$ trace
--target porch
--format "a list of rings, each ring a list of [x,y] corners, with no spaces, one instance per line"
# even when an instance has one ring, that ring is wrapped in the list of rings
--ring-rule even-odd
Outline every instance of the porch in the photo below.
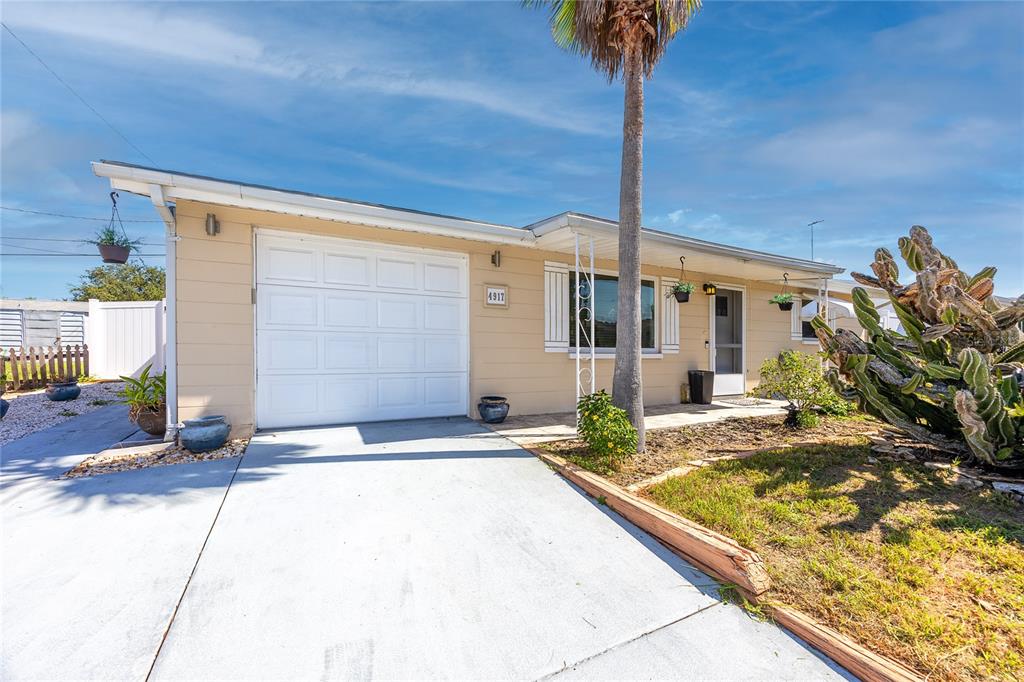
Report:
[[[645,407],[645,425],[648,430],[683,427],[729,419],[785,414],[785,401],[780,401],[737,397],[717,399],[710,404],[671,404]],[[575,423],[576,416],[574,412],[535,415],[522,415],[510,417],[500,424],[483,424],[493,431],[522,446],[527,446],[545,442],[576,438]]]

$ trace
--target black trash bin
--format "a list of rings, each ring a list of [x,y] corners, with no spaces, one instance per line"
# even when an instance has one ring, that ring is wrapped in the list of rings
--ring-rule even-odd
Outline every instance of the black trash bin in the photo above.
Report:
[[[691,370],[688,372],[689,382],[690,399],[692,403],[703,404],[711,404],[713,395],[714,372],[706,370]]]

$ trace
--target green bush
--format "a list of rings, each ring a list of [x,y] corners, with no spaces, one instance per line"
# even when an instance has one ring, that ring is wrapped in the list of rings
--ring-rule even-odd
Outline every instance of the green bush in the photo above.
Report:
[[[817,418],[813,411],[818,409],[827,414],[846,415],[852,410],[850,404],[837,394],[825,378],[818,359],[811,355],[791,350],[784,350],[777,357],[765,360],[760,369],[761,381],[753,392],[755,396],[767,398],[781,398],[788,401],[791,414],[791,423],[801,428],[808,428],[817,424]]]
[[[627,458],[636,452],[638,437],[637,431],[630,422],[625,411],[611,404],[611,397],[603,390],[584,396],[578,402],[579,418],[578,435],[586,443],[593,454],[616,462]]]

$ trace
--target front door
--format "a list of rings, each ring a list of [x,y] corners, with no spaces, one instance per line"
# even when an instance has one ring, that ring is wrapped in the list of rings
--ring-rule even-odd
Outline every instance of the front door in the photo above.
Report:
[[[745,393],[744,349],[744,307],[743,302],[744,292],[737,289],[725,289],[720,286],[714,297],[711,314],[711,365],[715,370],[714,395],[740,395]]]

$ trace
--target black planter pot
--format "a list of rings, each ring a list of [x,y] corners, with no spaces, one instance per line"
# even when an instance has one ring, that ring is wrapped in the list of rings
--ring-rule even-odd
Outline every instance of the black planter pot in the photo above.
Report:
[[[130,248],[110,244],[97,244],[98,249],[104,263],[119,264],[123,264],[127,261],[130,254]]]
[[[793,306],[793,302],[782,303],[781,302],[777,304],[781,311],[788,311],[792,310]]]
[[[505,397],[499,396],[482,396],[478,405],[478,410],[484,423],[500,423],[504,421],[508,414],[510,407]]]
[[[677,291],[673,293],[676,300],[681,303],[685,303],[689,301],[690,296],[690,292],[683,292]]]
[[[64,401],[76,399],[80,395],[81,389],[75,380],[71,382],[64,382],[48,384],[45,393],[48,399],[52,401]]]
[[[1,421],[8,411],[10,405],[9,401],[0,398],[0,419]]]

